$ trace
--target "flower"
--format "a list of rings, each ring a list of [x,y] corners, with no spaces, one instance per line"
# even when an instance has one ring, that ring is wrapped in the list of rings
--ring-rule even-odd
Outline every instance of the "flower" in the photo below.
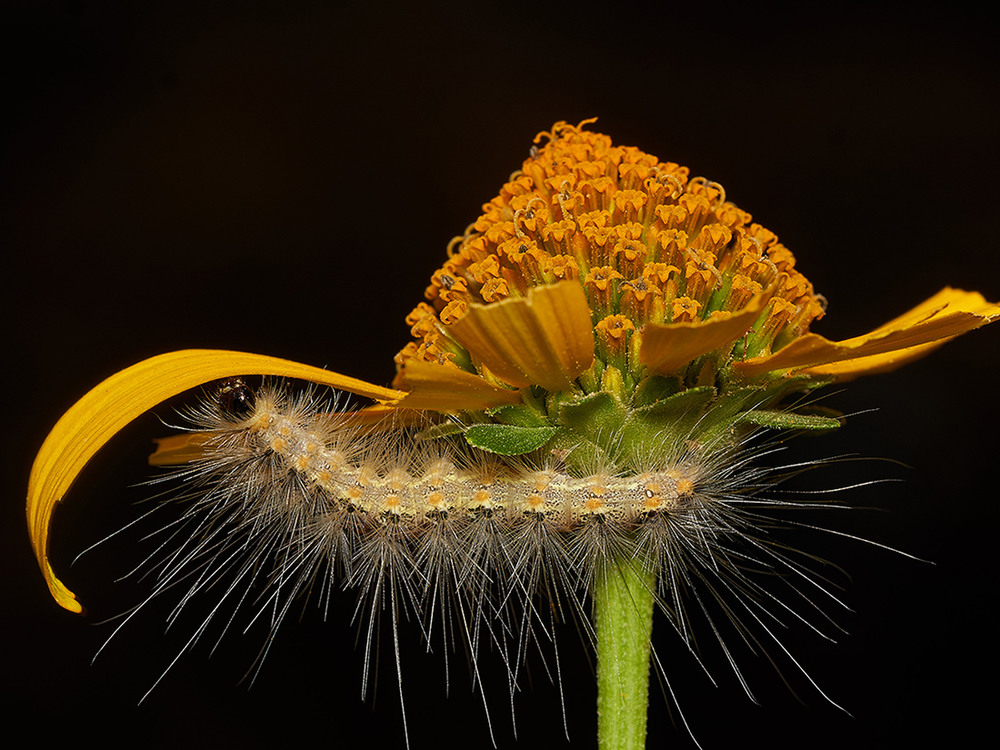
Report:
[[[629,398],[652,376],[673,376],[684,386],[711,385],[724,391],[796,378],[796,387],[891,369],[926,353],[955,336],[997,319],[1000,309],[976,293],[946,288],[906,314],[862,336],[835,343],[809,331],[811,324],[824,316],[825,304],[777,236],[731,202],[722,186],[632,147],[614,146],[608,136],[584,130],[585,120],[576,127],[561,121],[536,136],[531,155],[483,210],[483,215],[449,245],[448,259],[432,277],[424,301],[406,318],[415,340],[398,353],[396,387],[408,393],[399,404],[450,412],[518,402],[511,389],[537,388],[582,395],[608,390]]]
[[[154,596],[192,578],[181,607],[199,592],[225,590],[198,632],[226,605],[240,609],[254,581],[266,588],[275,628],[292,600],[323,576],[322,588],[357,587],[368,619],[366,648],[384,606],[390,623],[440,616],[448,638],[461,638],[474,660],[481,632],[490,632],[511,673],[507,640],[521,648],[570,611],[597,651],[599,746],[644,748],[653,614],[659,608],[693,653],[697,649],[687,609],[697,610],[741,682],[743,678],[717,623],[748,644],[785,646],[756,613],[787,612],[809,623],[794,607],[813,602],[793,582],[827,590],[800,555],[771,535],[782,522],[765,514],[790,504],[763,491],[777,476],[756,465],[748,437],[756,430],[827,430],[840,426],[839,416],[810,407],[801,394],[828,383],[892,369],[1000,316],[1000,307],[976,293],[948,288],[868,334],[834,342],[809,330],[825,313],[825,303],[777,237],[729,201],[721,185],[584,128],[589,119],[575,126],[560,122],[536,137],[530,156],[460,238],[407,319],[413,339],[397,356],[394,389],[293,362],[239,351],[187,350],[155,356],[113,375],[84,396],[57,423],[38,453],[28,484],[27,517],[33,548],[54,600],[75,613],[83,608],[48,563],[49,531],[54,510],[95,451],[138,415],[179,392],[223,378],[258,374],[303,379],[374,399],[376,405],[345,415],[309,390],[294,397],[284,384],[267,383],[255,393],[242,381],[227,383],[190,415],[196,431],[160,440],[152,465],[181,465],[188,505],[169,537],[180,544],[158,572]],[[754,581],[761,570],[790,581],[791,602]],[[372,437],[371,424],[391,433]]]
[[[28,485],[27,516],[33,548],[52,595],[60,606],[79,613],[83,609],[54,573],[47,557],[52,512],[96,451],[138,415],[182,391],[227,376],[261,374],[300,378],[378,400],[372,416],[403,409],[465,414],[471,426],[499,428],[467,430],[470,445],[497,453],[522,454],[546,445],[574,450],[589,461],[594,454],[578,450],[582,441],[606,450],[611,438],[620,452],[623,433],[642,446],[678,418],[671,404],[700,408],[702,431],[714,429],[705,410],[736,394],[736,408],[718,409],[730,425],[736,422],[801,429],[834,427],[836,419],[768,411],[790,392],[898,367],[958,335],[1000,318],[1000,308],[976,293],[947,288],[906,313],[867,334],[835,343],[808,330],[824,314],[825,302],[795,266],[795,256],[774,235],[731,202],[721,186],[632,147],[614,146],[608,136],[585,130],[586,120],[575,126],[560,122],[537,136],[530,156],[463,235],[450,243],[447,262],[433,275],[424,301],[406,318],[415,340],[397,354],[396,389],[388,389],[325,370],[261,355],[211,350],[186,350],[157,356],[116,373],[89,392],[58,421],[37,455]],[[153,464],[185,462],[199,454],[198,434],[162,440]]]

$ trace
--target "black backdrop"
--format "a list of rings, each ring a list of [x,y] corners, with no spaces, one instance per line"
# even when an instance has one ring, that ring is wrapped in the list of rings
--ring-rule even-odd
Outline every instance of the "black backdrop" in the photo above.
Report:
[[[836,339],[864,332],[950,283],[1000,299],[996,236],[998,151],[996,23],[962,4],[712,4],[696,11],[671,3],[348,3],[116,4],[54,1],[5,3],[0,15],[5,103],[0,146],[0,245],[4,250],[5,429],[2,588],[4,618],[3,694],[11,737],[24,728],[45,747],[78,738],[108,746],[178,747],[402,744],[395,676],[384,650],[375,705],[359,701],[361,664],[345,598],[326,624],[313,612],[283,628],[253,689],[237,684],[261,645],[262,632],[230,638],[211,659],[207,643],[182,660],[144,704],[135,704],[186,638],[152,616],[130,626],[93,667],[88,662],[111,628],[93,624],[125,608],[143,587],[111,582],[135,561],[129,544],[112,545],[69,568],[74,554],[136,515],[149,440],[163,431],[153,415],[142,418],[88,467],[59,516],[54,539],[56,567],[92,611],[86,619],[60,611],[49,598],[27,545],[22,504],[32,457],[57,417],[88,388],[117,369],[159,352],[191,346],[243,349],[296,359],[387,384],[392,356],[408,338],[403,318],[418,300],[450,237],[461,232],[525,156],[533,135],[558,120],[600,116],[597,129],[724,183],[731,198],[780,235],[831,307],[817,331]],[[995,438],[998,331],[987,328],[896,374],[857,381],[830,403],[857,416],[839,434],[791,446],[799,458],[853,452],[906,463],[845,465],[817,479],[817,486],[881,476],[903,480],[851,495],[863,510],[841,526],[935,562],[933,566],[846,541],[821,548],[847,570],[845,636],[833,647],[795,628],[788,638],[825,690],[854,715],[845,717],[807,688],[794,700],[759,658],[748,662],[763,707],[752,706],[730,677],[713,689],[663,637],[658,642],[702,746],[830,747],[965,746],[985,727],[994,689]],[[447,699],[441,660],[425,656],[412,628],[404,628],[405,681],[413,747],[483,747],[489,738],[459,656]],[[531,671],[537,689],[518,697],[518,747],[563,746],[559,701],[536,662]],[[593,695],[585,653],[568,627],[562,641],[572,747],[593,746]],[[688,746],[654,694],[650,747]],[[499,746],[515,746],[501,676],[492,676],[491,701]]]

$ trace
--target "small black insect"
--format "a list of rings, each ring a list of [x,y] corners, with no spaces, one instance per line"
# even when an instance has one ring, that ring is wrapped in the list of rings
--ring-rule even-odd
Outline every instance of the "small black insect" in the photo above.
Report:
[[[255,394],[240,377],[230,377],[219,382],[217,398],[219,409],[223,415],[238,418],[245,418],[251,416],[255,408]]]

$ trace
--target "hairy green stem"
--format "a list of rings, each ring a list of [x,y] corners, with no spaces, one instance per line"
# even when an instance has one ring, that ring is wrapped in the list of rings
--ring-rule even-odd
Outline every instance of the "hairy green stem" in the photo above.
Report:
[[[650,662],[650,640],[654,607],[655,575],[644,570],[637,560],[609,560],[595,578],[593,596],[597,643],[598,713],[598,742],[600,750],[641,750],[645,748]]]

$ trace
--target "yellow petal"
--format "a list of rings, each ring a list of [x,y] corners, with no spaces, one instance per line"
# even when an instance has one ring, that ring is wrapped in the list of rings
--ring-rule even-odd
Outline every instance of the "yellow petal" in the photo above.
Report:
[[[411,409],[403,409],[383,404],[377,404],[355,411],[338,413],[349,421],[345,424],[351,431],[380,432],[400,427],[409,427],[426,424],[428,416],[423,412]],[[156,439],[157,449],[147,460],[151,466],[170,466],[188,463],[204,458],[206,454],[206,446],[209,446],[214,436],[210,433],[202,432],[189,432]]]
[[[987,302],[980,294],[946,287],[935,295],[909,311],[867,334],[836,343],[816,334],[810,333],[794,340],[774,354],[734,363],[734,370],[743,377],[751,377],[774,370],[803,370],[808,374],[828,374],[840,377],[848,377],[888,370],[928,353],[951,338],[984,325],[1000,317],[1000,305]]]
[[[641,346],[639,354],[640,362],[648,367],[654,373],[671,374],[699,356],[731,343],[746,333],[753,325],[766,303],[766,298],[770,296],[770,291],[756,295],[742,310],[734,314],[703,320],[670,324],[647,323],[643,329]]]
[[[205,447],[211,439],[211,434],[202,432],[191,432],[155,439],[158,448],[148,459],[149,464],[153,466],[166,466],[183,464],[199,459],[205,455]]]
[[[514,298],[487,305],[471,305],[465,315],[447,328],[447,333],[470,353],[477,365],[482,364],[500,379],[518,387],[538,385],[552,392],[569,390],[572,381],[593,364],[594,342],[590,309],[582,286],[576,281],[565,281],[553,285],[529,288],[527,298]]]
[[[497,405],[522,402],[518,392],[493,385],[483,378],[453,366],[440,365],[416,359],[407,362],[401,373],[402,381],[410,391],[392,404],[403,409],[425,409],[443,412],[485,409]]]
[[[33,548],[51,593],[61,606],[75,612],[83,611],[75,596],[54,574],[48,559],[48,537],[53,512],[89,459],[119,431],[139,415],[166,399],[186,390],[217,379],[239,375],[272,375],[304,379],[379,400],[397,400],[403,393],[318,368],[286,360],[249,353],[211,350],[185,350],[161,355],[143,361],[111,376],[88,393],[66,412],[47,437],[36,458],[30,475],[27,500],[27,520]]]
[[[840,381],[847,381],[862,375],[878,374],[891,371],[928,354],[943,345],[953,337],[948,337],[920,345],[889,352],[844,360],[799,371],[800,374],[822,377],[832,377]]]

